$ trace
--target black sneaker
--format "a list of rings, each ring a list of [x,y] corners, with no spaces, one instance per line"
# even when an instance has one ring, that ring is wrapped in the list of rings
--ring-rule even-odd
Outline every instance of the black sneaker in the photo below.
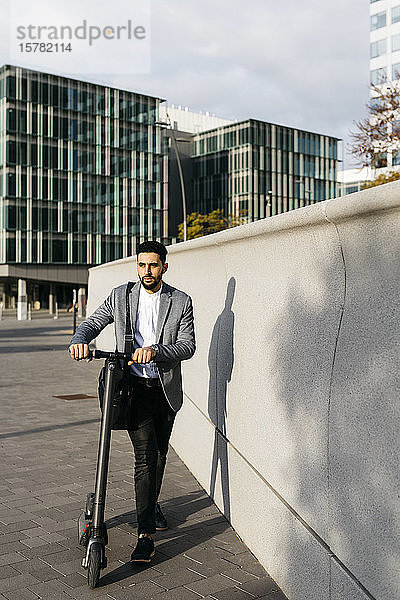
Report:
[[[155,553],[154,540],[144,535],[138,538],[138,542],[134,550],[131,555],[131,560],[135,562],[142,562],[149,563]]]
[[[160,507],[159,503],[156,503],[155,516],[156,530],[161,531],[168,529],[168,524],[166,519]]]

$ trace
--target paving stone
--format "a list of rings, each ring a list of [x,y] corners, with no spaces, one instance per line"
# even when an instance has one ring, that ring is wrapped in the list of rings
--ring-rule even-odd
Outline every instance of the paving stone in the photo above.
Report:
[[[240,586],[243,590],[247,591],[254,595],[259,596],[264,596],[272,592],[276,592],[280,591],[279,588],[272,578],[268,577],[264,577],[254,581],[250,581],[245,583]]]
[[[4,566],[0,566],[0,580],[5,578],[9,578],[17,576],[22,573],[9,565],[2,565]]]
[[[26,588],[33,584],[38,583],[39,580],[30,574],[23,574],[14,576],[0,581],[0,592],[2,593],[4,592],[13,591]]]
[[[66,585],[64,579],[60,580],[53,580],[44,582],[34,585],[29,586],[29,590],[38,596],[43,600],[52,600],[60,597],[64,599],[62,600],[66,600],[69,598],[65,594],[68,590],[69,592],[71,588]]]
[[[259,599],[257,600],[288,600],[281,590],[280,590],[276,592],[271,592],[271,593],[265,596],[259,597]]]
[[[186,588],[176,588],[171,590],[164,593],[159,594],[155,596],[151,596],[148,600],[199,600],[200,596],[196,593],[192,592]]]
[[[102,571],[101,576],[101,585],[106,586],[111,583],[113,584],[117,583],[122,588],[128,588],[137,584],[145,582],[146,583],[153,579],[153,583],[157,581],[158,576],[157,572],[153,572],[148,565],[134,565],[129,562],[125,563],[119,563],[113,570]]]
[[[48,545],[48,543],[46,540],[39,537],[30,537],[32,538],[27,538],[21,541],[22,545],[29,548],[30,549]]]
[[[7,565],[12,565],[24,561],[28,560],[20,554],[16,552],[12,552],[10,553],[1,555],[0,558],[0,566]]]
[[[46,534],[47,533],[45,529],[41,527],[35,527],[33,523],[32,524],[32,528],[24,530],[25,540],[27,537],[31,538]]]
[[[234,565],[228,565],[230,566],[225,566],[221,569],[220,574],[222,574],[233,582],[234,585],[239,584],[243,584],[249,582],[253,582],[258,580],[258,577]]]
[[[0,543],[3,544],[15,541],[20,541],[27,538],[26,531],[23,533],[19,531],[17,531],[10,533],[6,533],[0,536]]]
[[[45,541],[46,543],[53,542],[64,541],[68,539],[67,537],[56,532],[50,533],[44,531],[39,537]]]
[[[84,552],[84,547],[78,547],[80,548],[66,549],[60,552],[51,553],[44,556],[42,558],[46,563],[55,568],[59,569],[65,566],[72,561],[79,561],[79,565],[81,563]]]
[[[15,567],[22,573],[28,573],[32,575],[40,581],[48,581],[52,579],[60,578],[60,573],[55,570],[50,566],[41,560],[39,559],[34,559],[20,563]]]
[[[15,551],[20,551],[24,550],[28,547],[19,541],[12,541],[14,542],[10,542],[3,544],[0,545],[0,555],[7,554],[8,554]]]
[[[135,584],[133,584],[128,587],[122,588],[119,592],[114,588],[112,592],[112,596],[115,597],[115,600],[130,600],[134,598],[136,600],[147,599],[151,597],[156,597],[161,593],[165,592],[165,588],[163,588],[150,581],[145,581]]]
[[[224,589],[230,586],[232,582],[222,575],[218,574],[186,585],[185,587],[201,595],[205,596],[216,592]]]
[[[29,528],[35,527],[35,523],[31,520],[26,520],[24,521],[16,522],[2,527],[2,530],[4,534],[9,533],[23,531],[26,529],[31,529]]]
[[[204,579],[204,576],[194,571],[188,569],[184,569],[186,570],[179,571],[172,574],[158,576],[154,581],[159,585],[163,587],[167,590],[170,590],[199,580]]]
[[[75,600],[110,600],[110,597],[107,592],[107,588],[99,587],[93,590],[88,588],[86,584],[85,585],[71,589],[66,591],[64,600],[69,600],[67,599],[72,598]],[[134,599],[131,594],[131,599],[134,600]]]
[[[0,522],[6,525],[16,524],[18,528],[19,526],[18,524],[23,522],[27,519],[29,519],[32,515],[29,513],[21,512],[20,510],[19,514],[10,514],[4,515],[0,517]]]
[[[129,577],[133,578],[130,581],[135,584],[145,581],[151,581],[156,582],[163,574],[153,567],[147,565],[141,566],[135,565],[129,561],[125,563],[118,561],[110,562],[109,560],[107,569],[103,571],[101,581],[103,586],[111,586],[111,590],[114,584],[118,584],[118,587],[126,587],[128,582],[124,581]]]
[[[216,600],[252,600],[252,598],[258,597],[253,595],[245,591],[236,587],[231,587],[223,590],[216,591],[212,593],[212,597]]]
[[[82,570],[81,568],[81,572],[75,572],[66,576],[63,578],[63,582],[64,582],[71,588],[81,587],[86,580],[87,578],[87,571]]]
[[[6,593],[2,594],[2,598],[6,598],[8,600],[38,600],[38,596],[28,589],[19,589],[19,590],[4,592]]]

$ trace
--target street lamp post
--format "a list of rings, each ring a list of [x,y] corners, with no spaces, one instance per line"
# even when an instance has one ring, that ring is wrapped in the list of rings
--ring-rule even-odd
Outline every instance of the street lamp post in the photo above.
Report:
[[[186,199],[184,182],[182,166],[180,156],[178,149],[177,142],[175,135],[174,130],[172,126],[170,117],[168,112],[166,113],[167,121],[165,122],[157,122],[154,124],[170,129],[172,142],[175,153],[176,154],[178,169],[181,191],[182,198],[183,218],[183,240],[186,241],[187,239],[187,220]]]

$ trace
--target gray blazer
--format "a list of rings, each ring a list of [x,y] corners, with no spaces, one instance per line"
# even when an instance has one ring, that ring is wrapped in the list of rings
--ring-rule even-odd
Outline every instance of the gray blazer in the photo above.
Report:
[[[158,368],[160,379],[167,399],[173,411],[178,411],[182,405],[183,401],[181,366],[181,361],[191,358],[195,351],[195,340],[193,310],[191,298],[183,292],[163,282],[160,301],[158,322],[156,332],[156,348],[157,354],[154,360]],[[114,288],[104,302],[84,321],[80,324],[70,344],[84,343],[89,344],[109,324],[114,323],[117,350],[123,353],[126,322],[126,303],[125,303],[127,283]],[[133,334],[135,333],[136,316],[140,289],[140,281],[133,285],[130,295],[130,311]]]

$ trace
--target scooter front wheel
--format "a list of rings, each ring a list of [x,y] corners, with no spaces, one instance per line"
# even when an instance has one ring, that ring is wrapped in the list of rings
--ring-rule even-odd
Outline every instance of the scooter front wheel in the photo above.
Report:
[[[96,588],[98,582],[100,577],[100,572],[102,560],[102,553],[100,547],[92,547],[90,550],[88,560],[88,586],[92,589]]]

